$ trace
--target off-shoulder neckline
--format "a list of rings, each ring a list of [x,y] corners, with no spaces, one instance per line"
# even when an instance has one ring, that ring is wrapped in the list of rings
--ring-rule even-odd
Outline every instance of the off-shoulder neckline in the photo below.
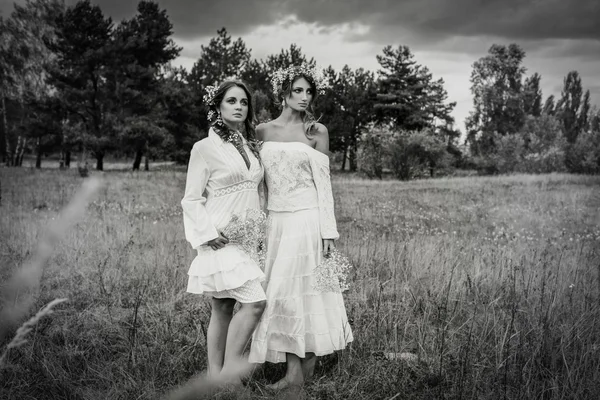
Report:
[[[312,151],[314,156],[317,157],[322,158],[323,161],[329,161],[329,156],[323,153],[309,145],[303,142],[297,141],[288,141],[284,142],[276,141],[266,141],[262,143],[265,144],[269,143],[278,144],[283,144],[300,145],[300,147],[304,147],[311,150]]]

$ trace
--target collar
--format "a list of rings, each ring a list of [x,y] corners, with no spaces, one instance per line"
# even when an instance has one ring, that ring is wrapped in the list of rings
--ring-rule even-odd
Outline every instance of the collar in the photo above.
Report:
[[[227,144],[221,137],[220,135],[216,133],[212,126],[209,129],[208,137],[212,140],[214,144],[221,146],[223,146]],[[242,142],[245,146],[247,143],[246,137],[245,139],[243,135],[239,136],[242,138]]]
[[[220,136],[216,133],[212,127],[209,128],[208,136],[212,141],[215,145],[222,146],[226,145],[225,144],[225,143]]]

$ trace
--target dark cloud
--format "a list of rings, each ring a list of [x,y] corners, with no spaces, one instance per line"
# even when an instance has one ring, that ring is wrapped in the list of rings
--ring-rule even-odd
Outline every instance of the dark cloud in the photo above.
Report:
[[[381,28],[386,31],[391,27],[399,27],[412,30],[430,36],[443,37],[447,35],[476,36],[486,35],[515,39],[580,38],[600,39],[600,2],[596,0],[535,0],[531,1],[513,0],[410,0],[406,1],[378,0],[325,1],[317,0],[288,0],[285,4],[286,11],[297,14],[300,20],[330,24],[351,21],[362,21],[372,26],[375,33]]]
[[[272,23],[285,15],[295,14],[300,21],[315,22],[325,26],[349,22],[358,22],[371,26],[371,39],[376,40],[381,33],[385,36],[399,29],[408,30],[430,39],[442,39],[449,35],[472,36],[492,36],[513,39],[587,39],[600,40],[600,0],[455,0],[451,1],[443,0],[278,0],[159,0],[159,4],[168,11],[178,36],[186,38],[211,34],[224,25],[232,32],[244,33],[259,25]],[[109,0],[94,0],[105,12],[117,21],[132,16],[138,1]],[[5,12],[11,8],[11,1],[2,0],[1,10]],[[67,4],[74,4],[75,0],[67,0]]]
[[[174,25],[175,35],[183,39],[212,35],[224,25],[230,33],[240,35],[260,25],[266,25],[282,20],[284,16],[296,15],[299,21],[314,23],[327,27],[350,22],[359,23],[370,27],[369,33],[358,35],[363,40],[386,43],[393,39],[397,42],[405,39],[428,44],[444,41],[453,36],[474,37],[486,36],[518,41],[523,40],[539,41],[549,39],[587,39],[600,42],[600,1],[595,0],[431,0],[248,0],[158,0],[161,7],[166,9]],[[111,0],[92,0],[116,21],[131,17],[135,12],[137,1]],[[6,15],[12,7],[10,1],[2,0],[1,9]],[[66,0],[67,4],[74,4],[76,0]]]
[[[182,39],[190,39],[205,36],[214,36],[220,27],[226,27],[228,32],[238,35],[248,32],[258,25],[271,23],[282,17],[279,13],[282,9],[276,0],[250,0],[246,1],[234,0],[157,0],[160,7],[166,10],[170,20],[173,24],[175,36]],[[92,3],[100,6],[106,16],[110,16],[115,22],[132,17],[136,11],[138,1],[116,0],[92,0]],[[0,0],[0,12],[7,17],[13,9],[12,1]],[[75,4],[77,0],[66,0],[65,4],[69,6]],[[16,4],[23,4],[26,0],[16,0]]]

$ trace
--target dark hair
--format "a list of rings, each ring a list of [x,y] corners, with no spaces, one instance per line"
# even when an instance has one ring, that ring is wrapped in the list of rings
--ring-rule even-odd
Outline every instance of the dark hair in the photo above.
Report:
[[[303,73],[296,73],[291,80],[288,79],[283,82],[277,96],[278,105],[282,105],[282,100],[286,97],[291,97],[293,87],[293,83],[302,78],[303,78],[309,83],[313,96],[306,109],[302,114],[302,120],[304,124],[304,128],[306,136],[310,136],[316,128],[316,124],[319,120],[314,117],[315,111],[314,113],[313,105],[318,96],[317,86],[312,77]]]
[[[214,115],[218,115],[221,102],[222,102],[228,90],[234,87],[239,87],[245,92],[248,102],[248,111],[247,116],[244,122],[244,129],[249,147],[256,157],[260,160],[258,149],[256,145],[256,135],[255,131],[256,119],[254,112],[254,108],[252,94],[246,84],[242,81],[228,80],[221,83],[218,87],[214,95],[213,100],[209,105],[209,110],[213,111]],[[208,121],[218,135],[224,137],[228,136],[230,128],[221,120],[216,118]]]
[[[219,85],[211,103],[208,107],[211,110],[217,115],[219,113],[219,109],[227,91],[233,87],[237,86],[245,92],[248,99],[248,114],[244,123],[244,129],[246,133],[246,139],[253,140],[256,136],[255,128],[256,122],[256,117],[254,114],[254,105],[252,101],[252,94],[245,83],[241,81],[225,81]],[[229,129],[229,127],[223,123],[222,126],[218,126],[216,117],[209,123],[217,133],[224,133],[223,129]]]

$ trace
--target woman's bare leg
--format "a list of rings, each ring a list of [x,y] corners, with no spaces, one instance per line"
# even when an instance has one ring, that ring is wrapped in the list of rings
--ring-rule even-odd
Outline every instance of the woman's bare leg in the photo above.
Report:
[[[220,374],[223,367],[226,349],[226,344],[227,334],[233,314],[235,303],[235,299],[222,299],[212,298],[212,309],[211,316],[207,332],[208,371],[209,375],[214,377]]]
[[[305,358],[301,361],[304,380],[308,380],[309,379],[313,376],[315,367],[316,365],[317,358],[315,354],[311,352],[307,352]]]
[[[266,305],[266,301],[260,301],[252,303],[242,303],[240,310],[234,315],[229,326],[226,342],[224,361],[222,372],[225,375],[232,371],[238,370],[240,361],[241,362],[244,350],[249,340],[261,317]],[[237,383],[240,379],[234,378]]]
[[[286,375],[282,379],[275,383],[266,387],[273,390],[282,390],[287,388],[291,386],[302,386],[304,382],[304,377],[303,375],[301,358],[296,355],[292,353],[286,353],[286,360],[287,366]]]

